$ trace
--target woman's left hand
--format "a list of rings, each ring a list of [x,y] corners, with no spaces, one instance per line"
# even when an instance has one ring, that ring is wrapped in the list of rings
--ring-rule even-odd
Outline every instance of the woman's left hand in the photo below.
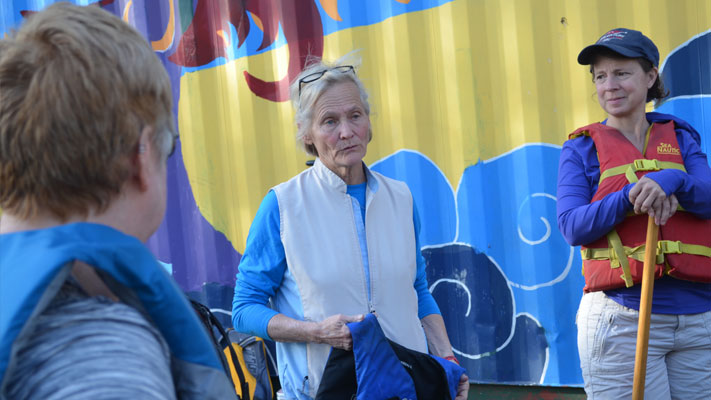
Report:
[[[455,400],[465,400],[468,398],[469,384],[469,379],[467,375],[463,374],[461,375],[457,390],[457,394]]]
[[[666,194],[659,184],[653,180],[645,176],[640,179],[632,188],[629,193],[629,200],[634,206],[634,212],[637,214],[648,213],[651,217],[655,217],[655,222],[659,224],[666,221],[674,212],[670,209],[671,204]]]

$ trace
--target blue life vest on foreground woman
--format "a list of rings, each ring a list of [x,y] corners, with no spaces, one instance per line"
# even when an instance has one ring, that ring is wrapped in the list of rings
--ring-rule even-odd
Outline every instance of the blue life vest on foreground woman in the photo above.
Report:
[[[87,223],[77,223],[45,229],[0,235],[0,302],[2,309],[0,320],[0,394],[4,390],[15,363],[15,352],[32,331],[33,318],[41,314],[60,289],[69,275],[74,261],[79,260],[94,267],[99,274],[109,277],[117,284],[110,287],[122,301],[141,308],[161,333],[171,351],[171,368],[177,396],[182,399],[235,398],[234,389],[225,374],[213,347],[193,310],[176,284],[139,240],[107,226]]]

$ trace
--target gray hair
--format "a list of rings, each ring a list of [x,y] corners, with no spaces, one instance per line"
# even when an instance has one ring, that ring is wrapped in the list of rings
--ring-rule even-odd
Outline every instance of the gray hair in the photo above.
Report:
[[[370,116],[370,106],[368,100],[368,94],[362,82],[356,74],[356,69],[360,64],[359,58],[354,57],[352,52],[333,62],[328,62],[318,58],[307,60],[306,67],[292,82],[290,86],[290,93],[291,101],[295,111],[295,120],[297,127],[296,140],[307,154],[318,157],[317,148],[312,144],[305,144],[304,138],[312,127],[313,121],[313,109],[317,101],[324,92],[335,84],[343,82],[353,82],[359,90],[361,101],[365,111],[366,115]],[[323,76],[314,81],[302,84],[300,82],[305,76],[320,72],[324,72]],[[353,72],[345,73],[335,71],[334,68],[350,65],[354,67]],[[369,140],[372,139],[372,130],[369,128]]]

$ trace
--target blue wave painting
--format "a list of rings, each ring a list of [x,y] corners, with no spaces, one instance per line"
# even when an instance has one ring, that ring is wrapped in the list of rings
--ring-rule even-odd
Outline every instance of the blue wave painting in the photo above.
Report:
[[[493,159],[479,162],[465,170],[455,193],[435,164],[417,151],[402,150],[373,164],[374,170],[407,183],[417,204],[437,204],[441,207],[419,207],[422,225],[423,254],[427,262],[430,288],[441,309],[455,352],[473,381],[482,382],[578,385],[582,383],[576,341],[575,315],[584,284],[579,251],[566,243],[557,229],[555,194],[560,147],[547,144],[527,144]]]
[[[711,92],[711,31],[707,31],[693,37],[672,51],[665,60],[660,69],[665,86],[669,91],[669,98],[657,107],[655,111],[672,114],[689,122],[701,135],[702,140],[701,149],[708,155],[711,150]]]

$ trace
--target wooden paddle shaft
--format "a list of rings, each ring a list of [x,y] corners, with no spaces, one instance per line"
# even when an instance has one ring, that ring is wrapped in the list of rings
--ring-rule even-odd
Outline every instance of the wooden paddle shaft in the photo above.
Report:
[[[656,265],[656,252],[658,240],[658,226],[655,222],[653,217],[649,217],[647,231],[640,302],[634,373],[633,390],[633,400],[644,400],[644,393],[648,348],[653,289],[654,283],[654,273]]]

